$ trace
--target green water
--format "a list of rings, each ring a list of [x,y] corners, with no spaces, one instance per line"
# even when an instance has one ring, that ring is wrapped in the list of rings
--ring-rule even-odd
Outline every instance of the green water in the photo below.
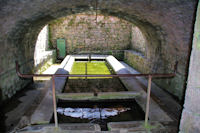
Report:
[[[71,74],[89,74],[87,75],[92,74],[105,74],[110,75],[111,73],[111,71],[107,66],[105,61],[101,61],[85,62],[81,61],[83,62],[74,62],[72,69],[70,73]],[[85,77],[71,77],[71,79],[85,79]],[[88,79],[101,78],[110,78],[108,77],[88,77]]]

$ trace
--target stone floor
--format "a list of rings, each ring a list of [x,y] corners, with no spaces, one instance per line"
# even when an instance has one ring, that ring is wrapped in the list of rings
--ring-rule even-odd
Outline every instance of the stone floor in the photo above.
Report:
[[[8,131],[12,130],[16,128],[22,127],[30,123],[30,119],[29,118],[42,100],[47,91],[47,90],[49,87],[50,82],[48,81],[50,78],[45,77],[41,77],[39,78],[35,78],[35,83],[24,88],[24,90],[20,91],[17,95],[13,97],[11,101],[8,102],[9,105],[5,105],[4,109],[5,115],[5,122],[6,130]],[[59,66],[58,64],[53,64],[55,65],[50,66],[47,70],[42,73],[44,74],[52,74],[56,72]],[[38,82],[38,81],[47,80],[43,82]]]
[[[17,127],[21,127],[21,124],[18,123],[23,123],[23,125],[25,125],[30,122],[29,121],[28,117],[33,113],[35,109],[38,105],[44,96],[46,92],[47,91],[43,87],[47,84],[44,82],[35,82],[35,83],[26,87],[16,95],[9,101],[4,105],[3,105],[5,116],[5,130],[8,131],[15,129]]]
[[[52,65],[46,70],[41,74],[54,74],[57,70],[59,68],[60,64],[54,64]],[[48,77],[34,77],[34,81],[40,80],[39,81],[45,80],[49,80],[52,78]]]

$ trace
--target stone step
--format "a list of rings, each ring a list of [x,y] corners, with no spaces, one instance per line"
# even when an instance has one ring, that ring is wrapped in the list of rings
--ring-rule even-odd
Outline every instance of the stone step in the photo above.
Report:
[[[44,133],[42,132],[47,133],[56,133],[54,132],[63,133],[67,133],[65,132],[73,133],[71,132],[76,133],[93,133],[93,131],[101,131],[101,129],[99,125],[98,124],[86,123],[66,123],[64,124],[59,124],[59,127],[57,128],[54,127],[54,124],[46,124],[36,125],[28,126],[24,128],[17,131],[17,132],[22,133]]]
[[[109,100],[126,99],[134,99],[136,97],[140,96],[140,93],[138,92],[124,91],[126,92],[99,92],[95,97],[95,94],[93,93],[65,93],[57,94],[56,96],[58,99],[65,100],[75,101],[80,100],[87,100],[91,101],[104,100]]]
[[[30,123],[33,124],[45,124],[49,123],[53,113],[53,105],[52,88],[52,80],[49,81],[45,81],[48,82],[48,85],[44,88],[48,90],[47,91],[44,97],[32,115],[30,119]],[[72,56],[67,56],[61,64],[55,73],[58,74],[69,74],[69,72],[71,65],[74,60],[73,58],[69,58]],[[63,89],[64,88],[66,83],[67,77],[55,77],[55,89],[56,93],[61,93]],[[70,64],[68,66],[67,64],[70,60]]]
[[[147,131],[156,130],[160,130],[164,129],[164,127],[161,123],[157,122],[150,122],[149,121],[148,126],[145,127],[144,125],[144,121],[130,121],[128,122],[112,122],[108,123],[108,129],[111,131],[123,131],[121,130],[126,131],[132,132],[141,131]]]
[[[174,123],[152,121],[150,121],[148,126],[146,128],[144,125],[144,121],[130,121],[128,122],[112,122],[108,123],[108,127],[109,131],[101,131],[101,129],[99,125],[98,124],[86,123],[67,123],[59,124],[57,129],[54,126],[54,124],[49,124],[33,125],[25,127],[21,129],[16,130],[15,132],[20,133],[64,133],[176,133],[177,131],[177,129],[173,127],[175,126]]]
[[[123,131],[125,133],[177,133],[177,125],[175,123],[171,122],[163,122],[153,121],[149,121],[147,126],[144,125],[144,121],[129,121],[127,122],[111,122],[107,124],[108,126],[109,131]]]
[[[91,59],[104,59],[108,56],[106,55],[100,55],[92,54],[91,57]],[[88,59],[89,58],[89,54],[87,55],[73,55],[74,58],[83,59]]]

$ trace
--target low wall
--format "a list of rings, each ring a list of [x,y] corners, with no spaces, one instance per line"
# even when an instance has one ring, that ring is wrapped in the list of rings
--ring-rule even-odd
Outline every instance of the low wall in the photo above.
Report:
[[[124,60],[124,50],[105,50],[101,51],[91,51],[93,52],[89,51],[83,51],[77,54],[89,54],[89,53],[93,55],[110,55],[114,56],[117,60],[122,60],[120,61]]]
[[[52,50],[49,50],[48,44],[49,40],[49,36],[48,34],[49,30],[48,29],[48,25],[46,25],[40,32],[38,36],[35,48],[34,55],[34,66],[35,64],[34,72],[38,73],[42,73],[44,71],[51,65],[55,62],[56,56],[56,51]]]
[[[125,50],[124,55],[124,61],[132,67],[142,73],[173,73],[173,70],[170,71],[166,69],[166,66],[164,66],[162,61],[159,62],[161,62],[160,66],[158,65],[155,66],[155,64],[152,59],[148,59],[140,53],[132,50]],[[170,78],[160,79],[153,80],[158,86],[164,89],[176,97],[180,100],[182,99],[184,88],[185,78],[184,74],[177,72],[175,77],[174,78]],[[173,68],[173,66],[169,66],[172,68]],[[178,66],[181,67],[181,65]],[[161,71],[156,71],[159,70]],[[167,66],[167,63],[166,64]]]
[[[150,67],[150,63],[148,61],[145,57],[145,55],[144,57],[141,53],[131,50],[128,50],[124,51],[124,61],[135,69],[141,72],[145,73],[149,73],[151,71]]]
[[[143,110],[144,112],[146,108],[146,100],[147,94],[145,90],[143,89],[144,87],[142,82],[138,81],[136,77],[119,77],[119,78],[122,82],[126,88],[127,89],[130,91],[139,92],[141,94],[140,96],[135,98],[136,102],[140,105]],[[151,104],[149,112],[149,120],[154,121],[172,121],[172,120],[159,106],[154,100],[155,99],[150,98],[150,102]],[[107,56],[106,59],[107,61],[111,66],[117,74],[131,74],[131,72],[121,63],[115,58],[112,56]]]

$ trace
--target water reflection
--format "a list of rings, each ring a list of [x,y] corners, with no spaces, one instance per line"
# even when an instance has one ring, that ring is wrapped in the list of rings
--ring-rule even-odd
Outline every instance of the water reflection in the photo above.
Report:
[[[125,112],[129,110],[131,110],[131,108],[117,107],[119,108],[63,108],[59,107],[58,106],[57,111],[59,114],[75,118],[82,118],[91,120],[92,119],[107,119],[109,117],[118,115],[123,112]]]

